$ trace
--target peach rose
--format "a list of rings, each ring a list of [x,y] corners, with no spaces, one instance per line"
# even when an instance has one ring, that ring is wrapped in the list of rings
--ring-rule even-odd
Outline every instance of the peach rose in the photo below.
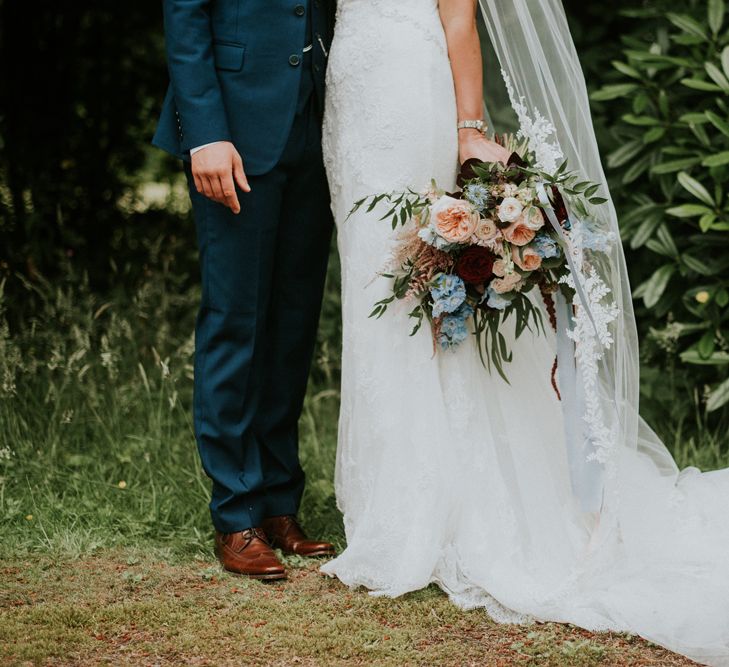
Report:
[[[443,195],[431,208],[431,213],[435,230],[443,239],[450,243],[463,243],[468,241],[476,231],[480,218],[479,214],[474,209],[470,203]]]
[[[518,246],[524,246],[533,240],[536,233],[534,229],[530,229],[527,225],[522,222],[521,217],[503,230],[503,234],[506,240],[511,243]]]
[[[530,206],[524,210],[519,220],[523,224],[530,229],[537,230],[541,228],[544,224],[544,219],[540,209],[535,206]]]
[[[474,242],[478,244],[486,244],[497,239],[500,234],[500,231],[492,219],[481,219],[477,226],[473,236],[474,238]]]
[[[496,293],[502,294],[517,289],[521,280],[521,275],[515,272],[513,273],[507,274],[503,277],[492,280],[490,284]]]
[[[514,247],[512,250],[512,259],[517,266],[523,270],[528,271],[533,271],[537,269],[541,266],[542,260],[541,256],[534,250],[528,247],[524,248]]]

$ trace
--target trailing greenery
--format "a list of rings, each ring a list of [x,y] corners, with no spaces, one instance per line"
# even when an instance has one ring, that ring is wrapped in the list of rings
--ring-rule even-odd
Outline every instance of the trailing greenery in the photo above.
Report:
[[[620,116],[613,128],[615,147],[606,158],[618,202],[624,239],[632,252],[629,256],[635,297],[643,302],[637,313],[643,330],[649,336],[646,351],[677,365],[699,386],[702,381],[710,386],[701,399],[707,411],[715,411],[729,403],[729,324],[729,63],[729,24],[724,0],[684,3],[681,13],[662,11],[672,4],[656,1],[650,9],[623,12],[640,22],[635,34],[625,36],[622,58],[612,62],[616,74],[591,97],[604,114]]]

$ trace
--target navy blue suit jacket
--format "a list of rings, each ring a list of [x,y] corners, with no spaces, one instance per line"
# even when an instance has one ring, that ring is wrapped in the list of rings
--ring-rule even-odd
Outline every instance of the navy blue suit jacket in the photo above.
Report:
[[[216,141],[231,141],[242,155],[247,173],[254,175],[264,174],[276,165],[285,147],[295,115],[302,72],[301,59],[302,50],[308,40],[307,25],[310,20],[313,44],[312,65],[317,96],[323,100],[326,55],[332,39],[334,16],[334,0],[164,0],[165,33],[169,72],[171,81],[153,144],[181,158],[189,160],[189,149]]]

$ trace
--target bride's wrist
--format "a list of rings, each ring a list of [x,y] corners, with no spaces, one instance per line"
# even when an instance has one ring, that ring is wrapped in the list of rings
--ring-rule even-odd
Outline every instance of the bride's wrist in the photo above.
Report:
[[[481,131],[474,128],[465,128],[458,130],[458,136],[459,142],[470,141],[484,136]]]

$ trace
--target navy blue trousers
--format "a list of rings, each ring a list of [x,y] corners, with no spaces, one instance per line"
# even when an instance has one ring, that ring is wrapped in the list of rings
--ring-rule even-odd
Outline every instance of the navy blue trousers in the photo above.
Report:
[[[187,168],[198,240],[202,277],[202,300],[196,323],[194,402],[195,434],[203,466],[213,483],[210,510],[215,529],[227,533],[258,526],[265,517],[297,513],[304,486],[304,475],[298,457],[298,428],[316,336],[333,223],[321,149],[321,120],[315,96],[302,84],[302,98],[285,151],[276,167],[265,175],[249,177],[252,193],[238,192],[243,211],[238,215],[197,193]]]

